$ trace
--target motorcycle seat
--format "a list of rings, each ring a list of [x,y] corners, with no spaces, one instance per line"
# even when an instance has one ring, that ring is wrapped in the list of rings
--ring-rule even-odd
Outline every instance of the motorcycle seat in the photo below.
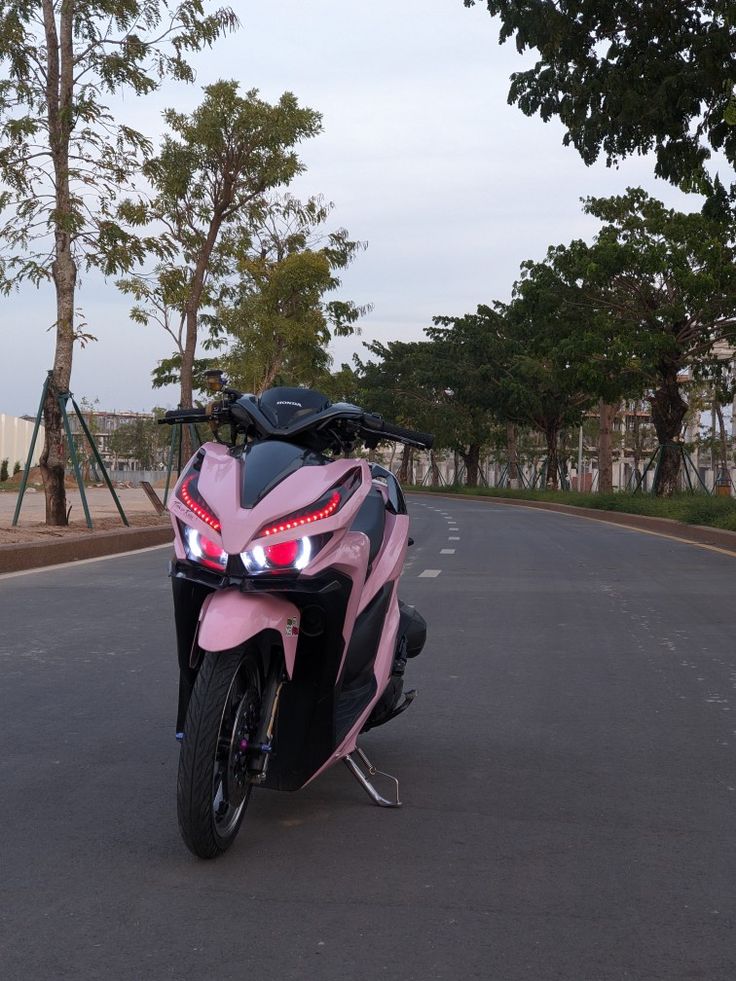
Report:
[[[369,493],[358,512],[349,530],[356,532],[362,532],[366,534],[370,542],[369,557],[369,567],[373,562],[382,546],[385,528],[385,503],[381,492],[374,487]]]

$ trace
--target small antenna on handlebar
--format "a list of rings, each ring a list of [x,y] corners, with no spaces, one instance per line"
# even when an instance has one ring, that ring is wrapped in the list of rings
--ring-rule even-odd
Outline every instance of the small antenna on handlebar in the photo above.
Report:
[[[208,391],[212,393],[221,392],[225,387],[227,380],[224,372],[220,369],[211,369],[204,372],[205,385]]]

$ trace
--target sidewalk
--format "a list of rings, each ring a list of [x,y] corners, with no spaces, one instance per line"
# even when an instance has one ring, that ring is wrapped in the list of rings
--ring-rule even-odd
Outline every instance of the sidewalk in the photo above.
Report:
[[[171,541],[172,533],[168,515],[158,515],[142,488],[123,488],[116,490],[131,527],[126,527],[107,488],[88,488],[87,498],[94,528],[87,528],[79,490],[67,489],[67,507],[71,508],[69,525],[65,527],[52,527],[45,525],[45,499],[42,491],[26,491],[18,526],[12,528],[12,520],[17,500],[17,490],[0,492],[0,574],[82,559],[90,558],[162,544]]]

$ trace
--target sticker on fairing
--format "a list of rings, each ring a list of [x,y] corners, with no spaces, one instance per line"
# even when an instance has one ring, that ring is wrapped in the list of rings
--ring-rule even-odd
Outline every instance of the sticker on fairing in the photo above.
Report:
[[[285,632],[287,636],[297,636],[299,632],[298,622],[297,618],[287,618]]]

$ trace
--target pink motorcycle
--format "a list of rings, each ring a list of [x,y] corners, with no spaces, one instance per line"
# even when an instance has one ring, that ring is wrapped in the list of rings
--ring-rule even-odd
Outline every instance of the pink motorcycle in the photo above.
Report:
[[[198,450],[183,471],[168,505],[175,533],[175,558],[171,565],[180,674],[177,732],[181,745],[177,793],[179,826],[185,843],[196,856],[212,859],[229,848],[239,830],[253,787],[296,791],[341,759],[377,805],[400,806],[398,780],[389,799],[380,794],[372,779],[379,773],[357,744],[360,734],[391,719],[407,709],[416,692],[402,689],[407,658],[420,654],[427,634],[424,618],[397,598],[397,589],[409,539],[409,520],[401,488],[391,471],[353,455],[356,447],[390,439],[423,449],[432,446],[432,436],[389,425],[381,417],[346,403],[333,404],[318,392],[300,388],[274,388],[255,398],[221,386],[221,399],[206,409],[168,411],[162,422],[176,424],[207,421],[215,437]]]

